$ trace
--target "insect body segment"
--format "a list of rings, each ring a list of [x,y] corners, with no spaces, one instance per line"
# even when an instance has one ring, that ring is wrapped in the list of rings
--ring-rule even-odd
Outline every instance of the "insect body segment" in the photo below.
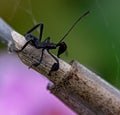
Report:
[[[50,41],[50,37],[48,37],[43,41],[42,42],[42,37],[44,25],[41,23],[36,25],[31,29],[24,35],[27,41],[23,47],[22,47],[20,51],[19,49],[19,52],[23,50],[24,50],[25,47],[29,44],[30,44],[36,48],[38,49],[42,49],[42,51],[39,62],[37,62],[31,65],[36,67],[39,65],[40,65],[41,62],[43,58],[44,52],[45,49],[52,57],[56,62],[53,64],[49,73],[49,74],[53,71],[57,71],[59,68],[59,61],[50,51],[50,50],[55,49],[58,47],[58,50],[57,57],[61,57],[59,56],[66,51],[67,47],[66,43],[64,42],[63,41],[75,26],[83,17],[89,13],[89,11],[85,13],[72,25],[72,26],[68,31],[58,43],[53,43]],[[38,27],[40,31],[39,38],[38,38],[33,35],[32,34],[33,31],[37,29]]]

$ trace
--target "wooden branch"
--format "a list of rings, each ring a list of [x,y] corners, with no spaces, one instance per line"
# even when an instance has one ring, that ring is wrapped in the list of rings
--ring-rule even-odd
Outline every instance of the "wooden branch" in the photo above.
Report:
[[[83,115],[120,115],[120,92],[108,83],[94,73],[92,72],[82,65],[75,61],[70,64],[67,63],[60,59],[59,60],[60,64],[60,68],[57,72],[53,72],[50,77],[48,74],[54,62],[55,62],[51,56],[45,51],[44,54],[42,62],[39,67],[31,67],[35,70],[40,73],[44,75],[51,81],[55,84],[54,85],[48,87],[52,94],[53,94],[57,97],[64,103],[68,106],[78,114]],[[30,45],[28,45],[22,52],[18,53],[17,53],[22,62],[27,65],[30,66],[35,62],[39,61],[41,53],[41,49],[37,49],[34,47]],[[11,35],[8,36],[12,35],[15,48],[19,50],[26,42],[25,37],[14,31],[11,31]],[[6,29],[3,30],[6,32],[0,32],[0,34],[3,33],[7,33]],[[1,27],[0,25],[0,31],[2,31]],[[0,21],[0,23],[5,23],[3,22]],[[1,35],[3,36],[7,35],[5,34],[6,35]]]

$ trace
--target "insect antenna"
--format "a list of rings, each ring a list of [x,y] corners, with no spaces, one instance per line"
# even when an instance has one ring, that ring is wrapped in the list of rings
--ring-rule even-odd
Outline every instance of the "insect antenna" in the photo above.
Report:
[[[81,19],[85,16],[91,12],[88,11],[86,12],[76,20],[69,30],[67,32],[58,43],[58,44],[64,40],[72,30]]]

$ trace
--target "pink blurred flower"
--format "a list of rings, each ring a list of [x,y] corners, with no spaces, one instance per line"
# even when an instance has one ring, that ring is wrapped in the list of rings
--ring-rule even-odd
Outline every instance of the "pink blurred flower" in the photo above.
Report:
[[[44,77],[38,73],[31,69],[27,69],[29,68],[23,64],[22,63],[16,56],[12,54],[0,53],[0,115],[75,115],[75,113],[68,108],[60,101],[55,97],[47,90],[46,91],[46,86],[48,82],[48,80]]]

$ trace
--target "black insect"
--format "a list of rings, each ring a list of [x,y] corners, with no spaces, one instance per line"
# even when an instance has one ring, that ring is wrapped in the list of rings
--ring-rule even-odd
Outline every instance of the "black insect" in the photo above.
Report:
[[[37,62],[31,65],[36,67],[39,65],[40,65],[41,62],[43,58],[44,50],[48,50],[47,51],[52,57],[56,62],[52,65],[50,72],[51,73],[53,71],[57,71],[59,68],[59,61],[51,52],[50,54],[50,50],[55,49],[58,47],[58,51],[57,56],[59,58],[61,54],[65,52],[67,48],[67,46],[65,42],[63,42],[63,41],[75,26],[81,19],[89,13],[89,11],[87,11],[87,12],[83,14],[80,18],[79,17],[68,31],[58,43],[56,43],[50,42],[50,37],[47,37],[43,42],[42,39],[43,29],[44,25],[42,23],[38,24],[31,29],[24,35],[27,41],[24,46],[23,46],[21,50],[18,51],[20,52],[29,44],[30,44],[36,48],[38,49],[42,49],[41,57],[40,58],[39,62]],[[38,38],[31,34],[32,32],[38,28],[39,26],[40,30],[39,38]]]

